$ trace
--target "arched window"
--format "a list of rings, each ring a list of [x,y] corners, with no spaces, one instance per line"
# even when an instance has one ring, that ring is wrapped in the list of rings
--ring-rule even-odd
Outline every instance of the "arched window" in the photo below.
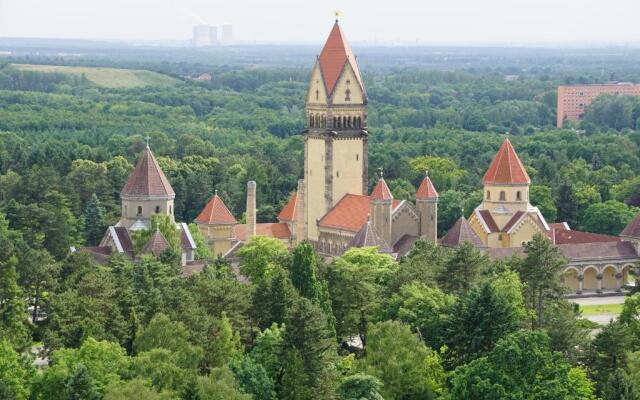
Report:
[[[331,127],[336,128],[337,126],[337,121],[336,117],[333,117],[333,126]]]
[[[347,117],[345,116],[343,116],[343,127],[346,128],[347,126]]]
[[[337,128],[341,128],[341,119],[339,116],[337,119]]]
[[[128,208],[126,204],[124,207],[124,215],[127,216],[128,214]]]
[[[319,90],[316,90],[315,92],[315,96],[316,100],[319,100]]]
[[[506,195],[504,191],[501,191],[500,194],[500,201],[505,201],[506,199]]]
[[[361,128],[361,118],[359,115],[357,118],[357,127],[360,128]]]
[[[172,215],[173,215],[172,207],[170,204],[169,209],[169,214]]]
[[[350,129],[352,126],[352,119],[350,115],[347,119],[347,125]]]
[[[137,216],[142,215],[142,206],[138,206],[137,209],[137,215],[139,215]]]
[[[320,118],[321,118],[319,114],[316,115],[316,120],[315,125],[316,127],[320,127]]]
[[[155,209],[155,213],[158,214],[160,213],[160,209],[161,209],[159,205],[157,205]]]
[[[351,101],[351,92],[348,88],[345,92],[345,101]]]
[[[487,200],[491,200],[491,197],[490,192],[488,189],[486,193],[486,198]]]
[[[313,118],[311,114],[309,116],[309,127],[312,128],[313,126]]]
[[[326,117],[324,114],[322,117],[322,123],[321,127],[324,128],[326,127]]]
[[[516,195],[516,199],[519,201],[522,200],[522,196],[521,191],[517,191]]]

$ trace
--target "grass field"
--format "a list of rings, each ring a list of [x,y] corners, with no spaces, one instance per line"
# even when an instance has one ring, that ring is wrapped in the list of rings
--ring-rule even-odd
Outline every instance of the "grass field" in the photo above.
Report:
[[[109,88],[130,88],[146,86],[168,86],[173,85],[179,81],[172,77],[155,72],[145,70],[91,67],[62,66],[48,65],[23,64],[12,64],[15,68],[32,71],[58,73],[78,75],[84,74],[88,80],[98,86]]]
[[[608,304],[604,305],[597,305],[579,306],[583,316],[602,315],[610,315],[615,316],[619,315],[622,310],[623,304]]]

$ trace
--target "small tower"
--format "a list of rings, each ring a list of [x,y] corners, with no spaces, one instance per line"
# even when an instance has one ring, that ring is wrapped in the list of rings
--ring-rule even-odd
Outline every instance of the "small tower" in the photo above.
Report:
[[[147,144],[142,156],[121,192],[122,214],[119,225],[128,228],[137,223],[149,227],[152,215],[157,214],[167,215],[174,221],[174,205],[175,193]]]
[[[216,191],[215,195],[213,196],[195,220],[200,231],[206,239],[214,256],[225,254],[232,246],[236,242],[235,233],[235,229],[237,222],[225,204]]]
[[[499,228],[502,228],[512,217],[516,212],[526,212],[529,208],[529,191],[530,179],[523,165],[509,139],[506,138],[494,158],[483,178],[484,188],[484,198],[481,209],[489,211],[492,215]]]
[[[246,212],[247,234],[247,240],[251,239],[252,237],[256,236],[256,181],[248,181],[247,184]]]
[[[416,193],[416,207],[420,214],[420,236],[425,239],[434,244],[437,242],[437,220],[438,200],[439,196],[433,184],[428,175],[427,171]]]
[[[384,179],[382,170],[380,168],[379,173],[379,179],[370,196],[371,208],[371,219],[375,230],[379,233],[386,243],[392,246],[391,240],[392,238],[392,224],[391,219],[393,196]]]

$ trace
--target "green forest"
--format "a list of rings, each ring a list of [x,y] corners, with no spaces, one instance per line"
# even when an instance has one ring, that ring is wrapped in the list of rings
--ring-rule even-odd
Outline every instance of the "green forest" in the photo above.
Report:
[[[257,181],[258,222],[273,222],[303,174],[304,103],[311,65],[252,65],[232,59],[226,64],[154,60],[83,59],[76,65],[149,69],[177,83],[124,88],[98,85],[84,75],[15,68],[12,64],[71,64],[67,59],[17,57],[0,62],[0,399],[296,399],[379,400],[448,399],[640,399],[640,293],[628,297],[619,318],[598,331],[566,299],[559,273],[567,262],[548,240],[538,236],[525,246],[525,256],[495,262],[470,245],[451,250],[419,241],[407,256],[397,261],[371,248],[353,249],[330,261],[322,260],[306,242],[289,251],[277,240],[256,236],[239,251],[239,272],[249,280],[238,280],[235,270],[224,259],[216,259],[199,274],[183,277],[176,254],[130,259],[117,255],[101,266],[85,253],[69,253],[71,247],[97,245],[107,225],[117,222],[120,214],[119,192],[146,145],[146,137],[176,193],[175,218],[190,224],[216,190],[238,220],[243,218],[247,180]],[[402,69],[372,57],[362,67],[369,101],[368,111],[370,188],[380,167],[395,197],[411,200],[426,169],[439,193],[438,235],[444,235],[463,212],[467,217],[482,199],[482,175],[507,134],[532,178],[531,203],[538,206],[548,221],[565,221],[578,230],[617,235],[640,209],[640,100],[618,96],[603,96],[588,107],[583,122],[555,129],[556,85],[602,81],[598,59],[572,70],[557,56],[527,59],[516,69],[510,61],[473,63],[464,57],[452,69],[421,61]],[[640,80],[638,67],[623,62],[605,78]],[[213,80],[199,83],[188,78],[209,72]],[[49,366],[37,371],[38,360],[46,360]]]

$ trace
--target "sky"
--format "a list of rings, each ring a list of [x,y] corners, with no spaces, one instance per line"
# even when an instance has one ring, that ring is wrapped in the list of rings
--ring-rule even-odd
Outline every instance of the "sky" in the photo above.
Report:
[[[190,39],[193,25],[200,23],[216,25],[233,24],[234,39],[241,42],[301,43],[322,43],[333,24],[335,10],[339,10],[341,24],[351,42],[374,43],[456,43],[475,44],[498,43],[581,43],[585,44],[640,43],[640,0],[398,0],[390,1],[368,0],[116,0],[0,0],[0,37],[24,37],[143,41],[185,41]]]

